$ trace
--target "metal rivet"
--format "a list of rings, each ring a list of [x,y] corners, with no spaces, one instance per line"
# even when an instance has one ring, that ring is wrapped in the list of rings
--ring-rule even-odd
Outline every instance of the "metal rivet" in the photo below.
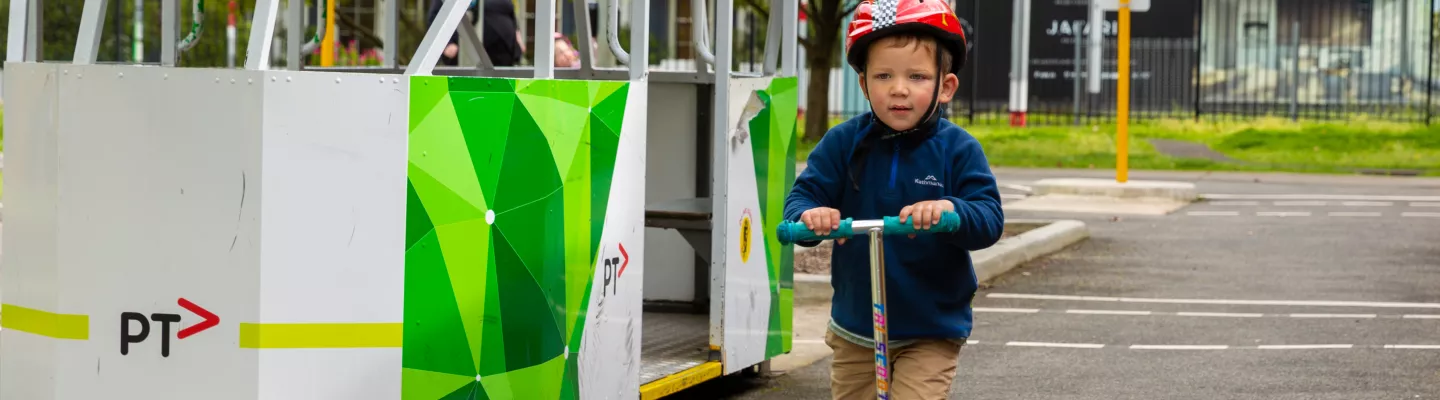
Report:
[[[271,79],[272,82],[275,82],[277,79],[277,77],[272,76]]]
[[[293,79],[293,77],[287,77],[287,82],[291,82]]]
[[[68,75],[68,70],[62,70],[62,74],[67,75]]]
[[[163,77],[163,79],[168,80],[168,74],[164,74]]]
[[[393,78],[392,81],[392,83],[397,83],[398,85],[398,78]]]
[[[379,83],[384,83],[384,81],[383,77],[379,78],[378,79]]]
[[[215,78],[215,83],[219,83],[220,82],[220,78],[216,77],[218,78]]]
[[[124,77],[123,73],[119,73],[116,75],[120,78],[123,78]]]
[[[341,83],[341,78],[338,78],[338,76],[335,80],[336,83]]]
[[[234,78],[230,79],[230,83],[234,84],[235,82],[236,84],[236,79],[232,79]]]

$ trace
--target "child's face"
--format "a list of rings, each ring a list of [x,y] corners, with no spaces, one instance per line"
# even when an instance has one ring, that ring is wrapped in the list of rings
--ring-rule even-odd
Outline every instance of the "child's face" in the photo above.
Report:
[[[895,37],[887,37],[872,43],[868,49],[866,76],[861,77],[861,86],[867,89],[866,96],[879,119],[895,130],[908,130],[918,125],[934,95],[935,85],[941,85],[938,103],[948,103],[958,85],[958,78],[949,72],[939,76],[936,54],[936,43],[930,41],[910,40],[908,44]]]

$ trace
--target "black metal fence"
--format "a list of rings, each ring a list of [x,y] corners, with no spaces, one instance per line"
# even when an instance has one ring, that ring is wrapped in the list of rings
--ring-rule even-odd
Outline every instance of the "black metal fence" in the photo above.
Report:
[[[1435,39],[1440,30],[1435,0],[1154,0],[1150,11],[1132,14],[1131,120],[1277,117],[1316,120],[1352,118],[1360,114],[1372,119],[1430,123],[1437,114]],[[1086,0],[1032,0],[1031,39],[1029,67],[1028,123],[1063,124],[1104,122],[1115,120],[1117,75],[1114,11],[1105,16],[1101,91],[1093,94],[1085,90],[1086,68],[1075,68],[1088,54],[1083,37],[1076,47],[1077,34],[1087,32],[1084,14]],[[975,48],[971,50],[971,61],[961,76],[962,89],[949,109],[950,117],[986,122],[1009,120],[1009,85],[1013,4],[1009,1],[957,0],[957,15],[975,25]]]

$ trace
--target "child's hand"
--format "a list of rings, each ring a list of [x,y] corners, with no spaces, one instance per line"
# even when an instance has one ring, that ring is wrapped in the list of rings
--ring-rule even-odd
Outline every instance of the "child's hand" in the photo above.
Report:
[[[836,209],[827,207],[817,207],[804,211],[800,218],[807,228],[822,236],[827,235],[837,229],[841,220],[840,212]],[[837,244],[843,245],[846,239],[840,238],[835,240]]]
[[[922,201],[906,207],[902,209],[898,215],[899,220],[903,223],[910,224],[921,230],[927,230],[939,222],[943,213],[947,211],[954,211],[954,204],[948,200],[935,200],[931,201]],[[915,234],[909,234],[908,238],[914,238]],[[915,221],[912,223],[908,217],[913,217]]]

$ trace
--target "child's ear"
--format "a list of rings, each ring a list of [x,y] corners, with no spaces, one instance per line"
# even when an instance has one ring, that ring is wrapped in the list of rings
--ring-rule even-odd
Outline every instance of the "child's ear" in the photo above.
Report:
[[[941,86],[938,101],[940,103],[948,103],[952,99],[954,94],[958,89],[958,77],[952,73],[946,73],[941,82]]]
[[[866,83],[865,73],[861,72],[858,76],[858,83],[860,88],[862,88],[862,94],[868,102],[869,96],[868,89]]]

